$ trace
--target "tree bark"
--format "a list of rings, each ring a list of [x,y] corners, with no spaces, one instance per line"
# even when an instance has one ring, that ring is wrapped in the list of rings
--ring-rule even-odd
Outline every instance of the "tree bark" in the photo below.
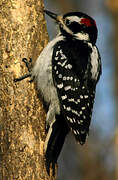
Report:
[[[55,177],[48,177],[45,166],[43,147],[45,139],[45,113],[43,107],[41,103],[37,97],[33,83],[29,83],[27,79],[20,82],[14,83],[14,78],[26,74],[27,70],[21,58],[32,58],[34,62],[48,41],[48,37],[46,29],[46,25],[43,12],[43,0],[1,0],[0,3],[0,180],[50,180],[55,179]]]

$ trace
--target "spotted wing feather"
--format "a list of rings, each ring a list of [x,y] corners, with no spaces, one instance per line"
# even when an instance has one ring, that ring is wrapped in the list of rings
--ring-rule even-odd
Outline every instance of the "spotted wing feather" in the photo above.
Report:
[[[87,136],[89,132],[89,127],[91,119],[94,100],[95,94],[95,86],[93,85],[91,89],[92,82],[90,82],[90,79],[84,79],[84,75],[85,73],[84,69],[82,69],[78,72],[75,70],[70,60],[76,61],[71,53],[72,52],[65,52],[65,48],[64,48],[61,44],[61,43],[56,46],[55,45],[53,56],[53,63],[52,61],[53,67],[53,77],[55,85],[57,89],[57,91],[61,106],[61,110],[67,122],[69,127],[73,133],[76,139],[80,144],[84,144]],[[88,61],[88,59],[84,59],[82,56],[86,64],[82,67],[87,67]],[[81,59],[80,60],[78,56],[78,61],[82,60]],[[87,58],[87,56],[84,57]]]

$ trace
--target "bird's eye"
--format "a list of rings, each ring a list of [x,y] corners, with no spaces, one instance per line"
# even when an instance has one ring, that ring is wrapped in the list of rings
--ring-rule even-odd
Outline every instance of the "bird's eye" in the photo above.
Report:
[[[66,19],[65,23],[67,26],[71,24],[71,21],[67,19]]]

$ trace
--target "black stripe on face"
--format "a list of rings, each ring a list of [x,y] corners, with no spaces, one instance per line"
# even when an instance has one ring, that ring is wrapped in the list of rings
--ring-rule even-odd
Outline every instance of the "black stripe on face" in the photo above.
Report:
[[[72,23],[67,26],[74,34],[75,34],[82,31],[84,27],[85,26],[78,24],[80,23],[74,22],[70,22]]]

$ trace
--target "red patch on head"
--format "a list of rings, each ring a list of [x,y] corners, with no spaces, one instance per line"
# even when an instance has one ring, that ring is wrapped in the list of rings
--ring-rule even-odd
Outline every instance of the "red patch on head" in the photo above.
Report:
[[[86,18],[82,18],[80,22],[80,23],[85,25],[86,26],[96,26],[96,22],[93,20]]]

